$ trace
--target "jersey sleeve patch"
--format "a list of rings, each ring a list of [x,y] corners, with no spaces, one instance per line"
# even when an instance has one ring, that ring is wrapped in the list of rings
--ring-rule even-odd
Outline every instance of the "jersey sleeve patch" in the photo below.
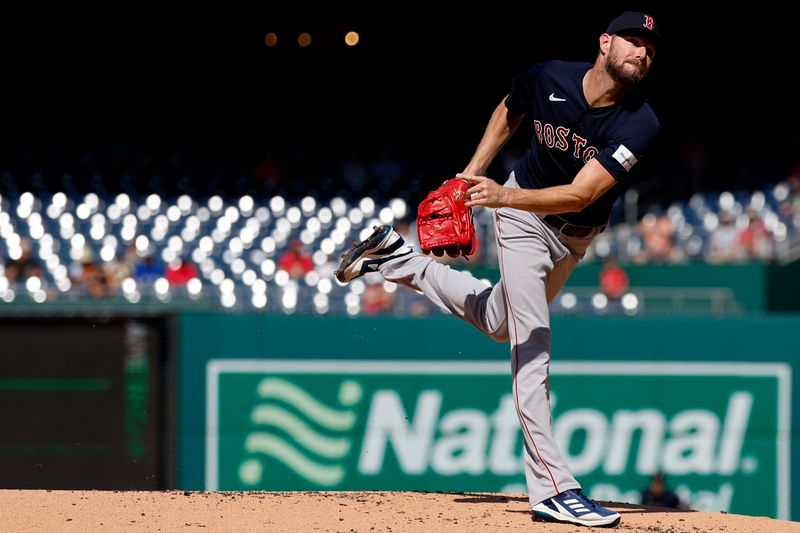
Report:
[[[625,170],[629,172],[634,165],[639,161],[634,155],[628,148],[621,144],[620,144],[616,151],[614,152],[612,156]]]

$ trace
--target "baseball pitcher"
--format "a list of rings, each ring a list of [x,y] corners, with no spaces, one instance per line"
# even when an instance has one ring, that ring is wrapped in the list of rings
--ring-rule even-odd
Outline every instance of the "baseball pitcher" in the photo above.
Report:
[[[377,226],[373,234],[344,254],[336,275],[344,283],[375,269],[389,280],[420,290],[438,307],[468,322],[496,341],[510,341],[514,399],[524,439],[528,496],[534,515],[549,520],[588,526],[607,526],[619,523],[619,514],[589,499],[573,476],[552,435],[549,395],[550,329],[548,304],[555,297],[595,236],[605,230],[613,202],[635,177],[638,162],[645,157],[659,131],[659,121],[637,87],[646,78],[662,39],[658,24],[649,14],[627,11],[612,21],[598,40],[599,50],[593,63],[552,61],[533,65],[514,79],[509,93],[496,107],[475,153],[462,173],[448,181],[420,205],[417,222],[422,250],[453,255],[467,254],[474,250],[474,231],[470,223],[472,207],[493,208],[501,279],[491,289],[467,273],[458,272],[409,247],[390,226]],[[497,154],[517,129],[524,117],[531,119],[535,130],[528,150],[502,186],[483,175]]]

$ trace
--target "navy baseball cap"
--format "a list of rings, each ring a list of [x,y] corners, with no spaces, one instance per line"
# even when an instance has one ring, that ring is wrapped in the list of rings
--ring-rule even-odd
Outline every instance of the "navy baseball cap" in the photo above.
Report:
[[[650,39],[660,48],[665,44],[664,39],[661,34],[659,25],[652,16],[641,12],[626,11],[622,14],[611,21],[605,32],[609,34],[635,34],[644,36]]]

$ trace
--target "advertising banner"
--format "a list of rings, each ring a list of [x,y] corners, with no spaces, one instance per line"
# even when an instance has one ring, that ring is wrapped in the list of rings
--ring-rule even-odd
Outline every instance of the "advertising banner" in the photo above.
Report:
[[[415,490],[525,492],[521,433],[512,395],[509,363],[494,361],[332,360],[288,360],[211,359],[206,366],[206,490]],[[787,518],[789,514],[791,369],[784,363],[555,361],[551,367],[551,399],[554,435],[587,493],[594,499],[636,502],[654,472],[663,472],[682,500],[694,508]]]

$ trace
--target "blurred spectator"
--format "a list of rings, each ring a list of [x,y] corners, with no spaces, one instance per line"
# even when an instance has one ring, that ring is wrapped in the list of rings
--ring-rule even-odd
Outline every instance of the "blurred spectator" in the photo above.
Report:
[[[71,269],[73,286],[77,287],[93,298],[107,298],[110,294],[110,289],[106,275],[100,267],[95,263],[93,252],[86,246],[79,262],[72,265]]]
[[[134,276],[138,284],[147,287],[152,287],[155,283],[155,281],[164,275],[164,270],[160,265],[156,264],[154,257],[151,255],[143,257],[142,261],[137,263],[134,268]]]
[[[674,508],[679,508],[683,507],[682,503],[675,492],[667,488],[665,478],[663,472],[658,472],[653,475],[647,488],[642,491],[641,500],[641,505],[649,505]]]
[[[750,259],[765,260],[771,260],[773,257],[773,241],[762,220],[752,211],[747,212],[747,226],[739,230],[737,238],[739,245],[743,248],[745,253]]]
[[[116,257],[110,261],[103,264],[103,270],[109,285],[109,289],[112,294],[117,293],[122,281],[127,278],[133,276],[134,267],[138,259],[135,246],[132,242],[126,249],[122,257]]]
[[[395,310],[397,314],[418,317],[429,315],[436,309],[428,298],[421,292],[404,286],[398,286],[395,296],[396,296]]]
[[[21,255],[16,259],[9,257],[5,265],[5,275],[12,286],[16,283],[24,284],[27,279],[33,276],[42,277],[42,270],[32,255],[32,245],[28,239],[24,238],[20,240]]]
[[[605,261],[604,265],[599,274],[599,282],[602,293],[611,301],[618,301],[629,288],[629,280],[626,272],[619,264],[615,258],[609,256]]]
[[[278,263],[278,268],[286,271],[289,275],[291,279],[296,279],[301,278],[307,273],[314,269],[314,265],[311,255],[306,251],[299,239],[293,239],[290,244],[288,249],[280,256]]]
[[[706,252],[706,260],[712,263],[728,263],[743,260],[746,254],[745,250],[740,244],[737,238],[737,231],[733,223],[734,219],[731,213],[724,211],[719,214],[719,224],[710,234],[708,248]]]
[[[365,278],[366,286],[361,303],[361,309],[364,315],[373,315],[391,312],[394,302],[394,294],[385,290],[383,278],[377,273],[369,273]]]
[[[658,216],[652,213],[648,213],[642,219],[639,224],[639,230],[642,236],[644,243],[644,248],[636,258],[637,262],[674,262],[679,259],[679,253],[673,248],[674,230],[672,223],[668,217],[664,215]]]
[[[192,279],[198,277],[197,269],[192,262],[185,257],[178,257],[169,263],[165,272],[165,277],[171,286],[184,286]]]

